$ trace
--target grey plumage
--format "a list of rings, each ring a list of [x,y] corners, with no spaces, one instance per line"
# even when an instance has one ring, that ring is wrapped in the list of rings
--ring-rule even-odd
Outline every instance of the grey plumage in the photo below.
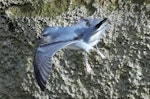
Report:
[[[76,24],[72,26],[62,27],[48,27],[44,29],[41,35],[40,43],[35,55],[33,64],[34,66],[35,75],[37,82],[43,92],[46,87],[46,84],[49,78],[51,69],[52,62],[52,58],[55,53],[59,50],[63,48],[74,49],[81,49],[88,53],[91,51],[89,50],[94,50],[96,49],[92,46],[95,46],[100,40],[100,38],[103,34],[104,36],[105,31],[107,28],[108,27],[107,18],[101,21],[97,19],[94,19],[89,18],[85,19],[82,19]],[[85,55],[85,60],[87,71],[88,72],[90,72],[91,68],[87,60],[87,55]],[[105,57],[99,50],[95,50],[101,55],[102,58],[106,58]]]

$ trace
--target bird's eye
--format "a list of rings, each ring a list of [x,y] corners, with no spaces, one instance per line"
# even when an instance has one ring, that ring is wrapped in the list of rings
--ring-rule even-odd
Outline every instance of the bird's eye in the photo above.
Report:
[[[42,34],[43,38],[44,37],[48,36],[48,34]]]

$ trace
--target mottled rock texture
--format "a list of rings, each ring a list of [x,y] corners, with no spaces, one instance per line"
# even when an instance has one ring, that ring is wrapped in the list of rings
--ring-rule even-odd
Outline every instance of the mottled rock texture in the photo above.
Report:
[[[69,99],[150,99],[150,0],[1,0],[0,3],[0,99]],[[74,24],[81,17],[87,17],[91,16],[95,18],[101,18],[108,17],[110,27],[107,34],[102,38],[98,46],[103,50],[107,57],[107,59],[103,60],[94,52],[91,53],[89,59],[91,65],[93,69],[93,73],[91,75],[87,75],[85,69],[85,65],[83,62],[83,51],[67,50],[64,49],[58,52],[54,57],[54,62],[52,69],[51,76],[47,85],[45,92],[41,92],[36,82],[34,75],[33,67],[32,63],[35,51],[38,45],[38,37],[45,26],[65,26]]]

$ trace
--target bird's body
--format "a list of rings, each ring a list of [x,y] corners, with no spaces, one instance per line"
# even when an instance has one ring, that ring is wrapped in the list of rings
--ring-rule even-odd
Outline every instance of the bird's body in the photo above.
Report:
[[[101,21],[97,19],[93,19],[87,18],[89,19],[82,19],[76,24],[72,26],[62,27],[48,27],[44,29],[41,35],[40,43],[38,48],[37,49],[36,54],[34,59],[34,63],[33,63],[35,71],[35,74],[38,84],[42,90],[44,90],[49,77],[51,68],[52,60],[53,55],[59,50],[63,48],[72,49],[81,49],[87,52],[87,53],[91,52],[89,51],[95,48],[92,46],[94,46],[100,41],[100,37],[104,34],[108,24],[106,23],[107,18]],[[91,68],[89,64],[88,65],[87,57],[85,57],[85,61],[87,70],[87,72],[90,72]],[[104,57],[104,55],[98,51],[102,57],[103,59]]]

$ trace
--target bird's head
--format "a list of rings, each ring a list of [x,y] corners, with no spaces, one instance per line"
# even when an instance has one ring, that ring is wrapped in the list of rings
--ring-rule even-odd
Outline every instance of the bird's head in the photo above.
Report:
[[[49,43],[52,42],[52,37],[54,36],[57,29],[57,27],[49,27],[45,28],[41,34],[40,41],[40,45],[44,45]]]

